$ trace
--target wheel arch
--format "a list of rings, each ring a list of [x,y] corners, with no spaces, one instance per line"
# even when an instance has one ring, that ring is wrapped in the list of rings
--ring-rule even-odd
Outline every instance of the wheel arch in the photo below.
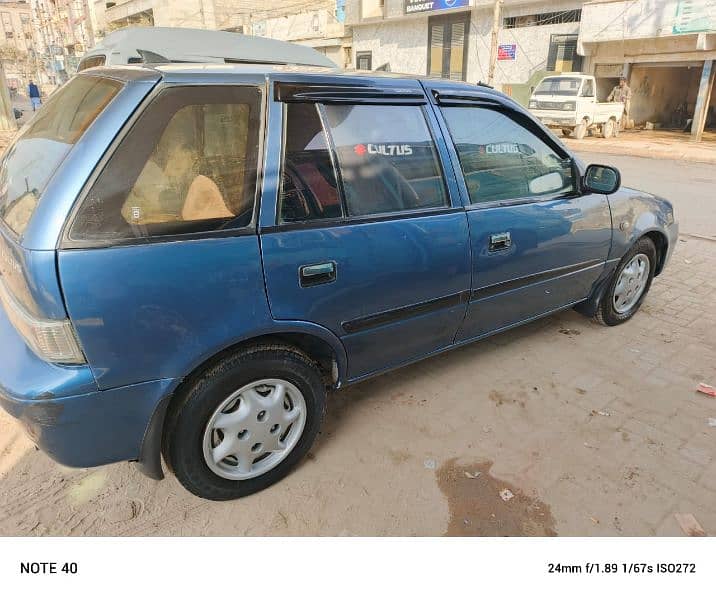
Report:
[[[662,272],[668,252],[668,244],[669,244],[667,236],[663,232],[654,229],[643,233],[635,242],[635,243],[643,237],[648,237],[653,242],[657,252],[657,258],[654,275],[657,276]]]
[[[347,378],[347,357],[341,341],[327,330],[309,323],[287,323],[282,326],[278,323],[275,329],[245,337],[197,361],[185,377],[181,378],[173,388],[162,400],[156,408],[147,426],[136,464],[137,468],[145,475],[153,479],[161,480],[164,476],[161,460],[161,452],[166,419],[173,401],[180,396],[181,392],[193,384],[205,371],[225,357],[243,349],[258,346],[270,345],[288,347],[298,350],[316,363],[328,387],[340,387]]]
[[[608,286],[614,272],[625,254],[644,237],[651,239],[655,246],[657,254],[657,261],[655,269],[655,276],[659,274],[663,268],[666,257],[668,253],[668,241],[666,235],[657,230],[650,230],[643,233],[634,239],[621,256],[606,261],[605,268],[603,272],[594,284],[590,296],[584,301],[574,307],[578,312],[590,318],[595,316],[603,295]]]

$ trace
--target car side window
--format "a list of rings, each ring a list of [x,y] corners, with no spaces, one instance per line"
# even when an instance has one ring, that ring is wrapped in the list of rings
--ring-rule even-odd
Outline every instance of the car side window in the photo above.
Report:
[[[414,106],[358,105],[324,105],[327,126],[335,149],[342,182],[348,216],[362,216],[446,206],[448,201],[436,148],[421,107]]]
[[[317,105],[310,103],[292,103],[286,105],[285,138],[279,202],[280,222],[293,222],[338,217],[342,216],[341,202],[338,194],[335,174],[326,137],[322,127]]]
[[[593,80],[587,78],[584,82],[582,91],[581,96],[584,97],[594,97],[594,89]]]
[[[72,240],[130,239],[203,232],[244,227],[252,223],[258,158],[261,94],[259,88],[247,86],[223,87],[178,87],[165,90],[145,109],[120,144],[87,195],[69,232]]]
[[[494,201],[527,198],[554,197],[573,193],[577,188],[570,158],[559,155],[553,147],[504,113],[490,108],[470,106],[443,107],[442,111],[455,145],[472,204]]]

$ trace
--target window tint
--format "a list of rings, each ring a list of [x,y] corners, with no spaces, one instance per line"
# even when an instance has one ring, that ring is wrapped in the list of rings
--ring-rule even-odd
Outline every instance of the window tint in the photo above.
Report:
[[[144,111],[120,145],[91,189],[73,226],[70,237],[74,239],[125,239],[199,232],[247,226],[252,222],[258,156],[260,112],[260,92],[256,87],[229,87],[173,88],[165,91]]]
[[[122,86],[119,82],[90,76],[78,76],[56,91],[3,156],[0,165],[0,216],[15,233],[22,234],[26,228],[41,196],[55,171],[86,130],[120,90]]]
[[[447,199],[436,151],[421,108],[417,106],[373,106],[329,105],[324,107],[328,126],[337,155],[344,191],[348,216],[357,216],[444,206]]]
[[[78,67],[78,72],[87,69],[94,67],[103,66],[106,60],[104,55],[98,55],[86,58],[81,61]]]
[[[325,135],[321,123],[316,104],[286,104],[286,129],[279,212],[281,222],[291,222],[336,217],[340,217],[342,213],[340,201],[338,196],[335,175]]]
[[[504,114],[491,109],[474,107],[445,107],[443,112],[456,147],[472,203],[540,196],[563,195],[575,191],[574,178],[570,159],[561,157],[548,145],[538,137]]]

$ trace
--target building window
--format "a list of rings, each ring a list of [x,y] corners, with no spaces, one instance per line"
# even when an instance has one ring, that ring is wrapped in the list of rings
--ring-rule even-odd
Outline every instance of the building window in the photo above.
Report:
[[[427,61],[428,65],[427,72],[428,76],[457,80],[466,80],[469,25],[470,13],[459,13],[461,14],[430,17],[428,24],[428,54]]]
[[[382,18],[384,15],[384,0],[361,0],[361,19],[378,18]]]
[[[372,70],[372,52],[368,51],[369,52],[356,52],[356,68],[359,70]]]
[[[505,29],[533,26],[538,26],[556,24],[581,22],[581,9],[570,10],[511,17],[505,17],[503,20],[503,25]]]
[[[561,35],[553,34],[551,37],[547,63],[547,70],[557,72],[577,72],[581,71],[582,63],[582,56],[577,54],[577,35]]]

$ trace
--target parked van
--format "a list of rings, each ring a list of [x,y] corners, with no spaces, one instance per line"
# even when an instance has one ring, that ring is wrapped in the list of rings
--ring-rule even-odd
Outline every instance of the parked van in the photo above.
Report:
[[[95,68],[81,73],[54,94],[0,160],[0,404],[23,423],[34,442],[58,462],[78,468],[132,460],[150,477],[163,477],[161,458],[191,493],[218,501],[257,492],[284,477],[306,454],[319,433],[328,392],[570,307],[611,326],[630,320],[672,253],[678,234],[671,203],[650,194],[620,187],[619,171],[604,165],[583,166],[552,134],[512,100],[490,88],[454,82],[276,66],[174,64],[154,67]]]
[[[338,67],[324,54],[308,46],[273,39],[230,32],[189,28],[163,27],[127,27],[110,33],[84,55],[78,66],[78,72],[94,67],[131,64],[183,62],[206,63],[244,63],[279,64],[336,68]]]

